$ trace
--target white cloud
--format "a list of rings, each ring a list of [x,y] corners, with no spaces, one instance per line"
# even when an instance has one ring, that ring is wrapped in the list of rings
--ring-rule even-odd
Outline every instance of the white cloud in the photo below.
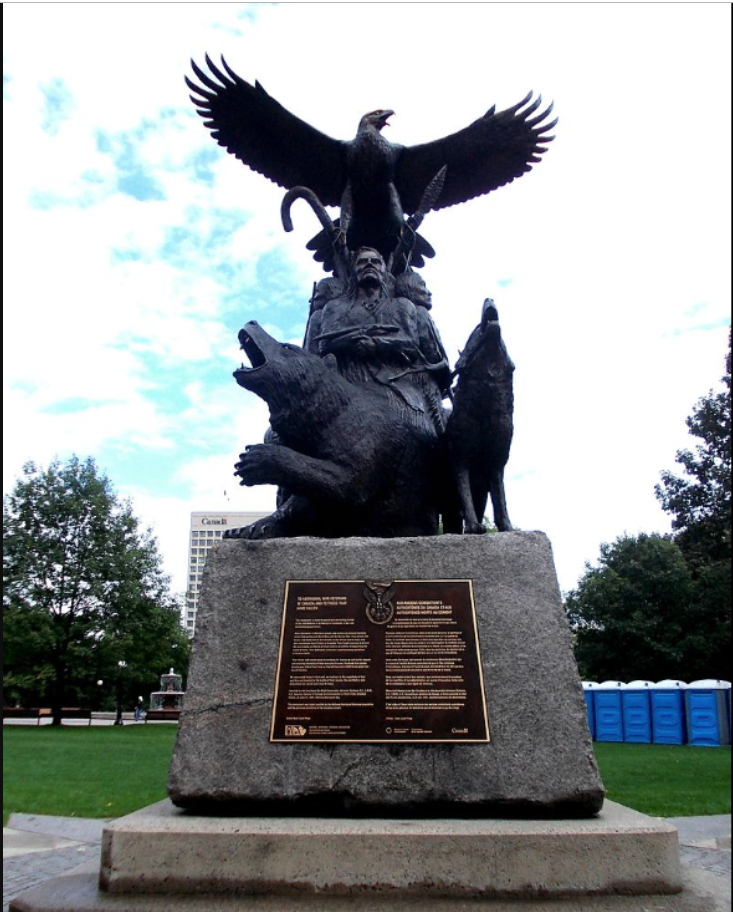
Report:
[[[42,461],[74,451],[111,460],[102,467],[158,521],[161,544],[181,589],[189,510],[218,508],[225,489],[232,509],[269,508],[273,492],[238,488],[230,470],[240,448],[263,437],[267,409],[233,383],[238,327],[252,317],[294,342],[305,320],[312,281],[323,275],[303,246],[318,227],[305,206],[294,211],[295,232],[285,236],[279,221],[282,191],[216,147],[188,100],[189,58],[221,55],[249,82],[256,78],[292,112],[334,137],[351,138],[361,113],[382,105],[396,109],[389,138],[405,144],[427,141],[465,126],[493,104],[506,108],[532,88],[557,103],[557,139],[531,174],[490,196],[427,216],[422,229],[439,254],[423,271],[434,294],[434,317],[452,358],[464,343],[487,295],[496,299],[510,353],[517,364],[517,432],[509,469],[510,513],[521,528],[544,528],[552,537],[563,587],[570,588],[600,543],[626,531],[667,529],[652,486],[686,441],[685,416],[722,373],[730,302],[730,14],[724,4],[390,4],[388,19],[374,4],[44,4],[13,4],[4,7],[6,95],[4,107],[5,490],[26,458]],[[120,190],[132,176],[163,194],[143,202]],[[49,87],[56,86],[63,116],[49,124]],[[278,269],[263,276],[264,262]]]

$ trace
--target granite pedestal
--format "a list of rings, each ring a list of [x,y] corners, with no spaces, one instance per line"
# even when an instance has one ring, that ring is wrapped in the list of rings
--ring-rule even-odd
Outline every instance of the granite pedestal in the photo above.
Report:
[[[478,817],[497,816],[558,817],[595,815],[602,806],[603,792],[588,730],[585,704],[558,588],[550,544],[542,533],[506,533],[482,536],[444,536],[414,539],[292,539],[256,542],[226,539],[207,560],[185,705],[170,771],[169,794],[175,805],[203,812],[369,816]],[[286,580],[472,580],[491,738],[489,744],[270,744],[269,735]]]

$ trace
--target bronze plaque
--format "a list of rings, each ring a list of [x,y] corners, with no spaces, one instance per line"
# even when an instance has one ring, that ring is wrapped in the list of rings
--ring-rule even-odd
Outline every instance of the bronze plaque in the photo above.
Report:
[[[485,743],[490,740],[471,580],[369,580],[355,581],[287,581],[270,738],[272,742],[337,742],[341,743],[442,742]]]

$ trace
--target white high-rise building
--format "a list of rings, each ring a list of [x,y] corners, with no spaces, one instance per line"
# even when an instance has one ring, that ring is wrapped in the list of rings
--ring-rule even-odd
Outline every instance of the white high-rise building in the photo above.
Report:
[[[204,566],[209,553],[221,540],[224,532],[229,528],[245,526],[269,514],[248,512],[192,512],[191,517],[188,556],[188,566],[185,617],[185,627],[189,635],[194,634],[199,595]]]

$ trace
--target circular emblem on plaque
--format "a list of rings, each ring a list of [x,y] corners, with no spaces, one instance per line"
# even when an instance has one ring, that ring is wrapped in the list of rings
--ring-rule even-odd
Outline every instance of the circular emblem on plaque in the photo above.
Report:
[[[363,594],[367,602],[366,611],[367,618],[373,623],[379,625],[387,624],[394,618],[395,610],[392,600],[397,592],[392,581],[372,581],[366,580]]]

